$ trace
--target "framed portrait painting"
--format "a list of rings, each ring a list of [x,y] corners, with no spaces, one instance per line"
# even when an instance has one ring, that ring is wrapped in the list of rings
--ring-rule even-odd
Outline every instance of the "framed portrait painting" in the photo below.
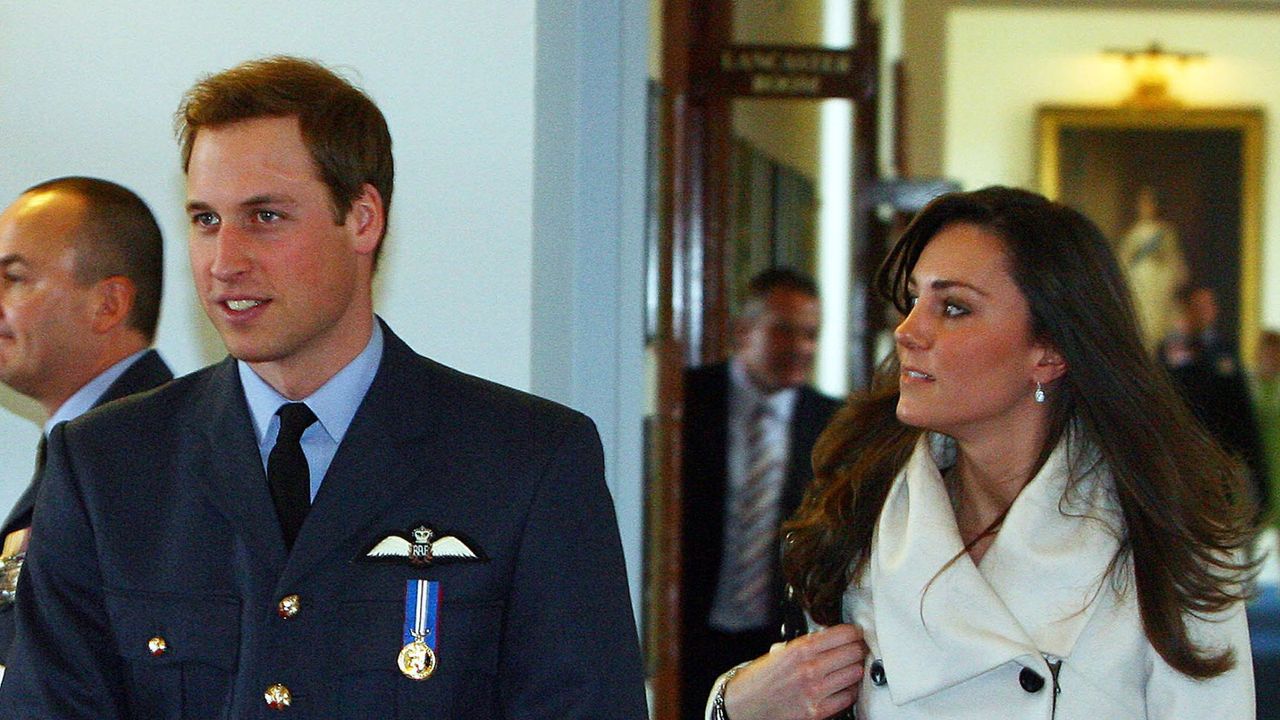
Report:
[[[1040,188],[1044,194],[1084,212],[1108,235],[1131,285],[1146,345],[1153,350],[1178,327],[1177,292],[1191,287],[1211,290],[1219,308],[1218,331],[1238,346],[1242,359],[1252,359],[1257,339],[1259,315],[1260,250],[1264,115],[1259,108],[1107,108],[1080,106],[1042,106],[1037,113]]]

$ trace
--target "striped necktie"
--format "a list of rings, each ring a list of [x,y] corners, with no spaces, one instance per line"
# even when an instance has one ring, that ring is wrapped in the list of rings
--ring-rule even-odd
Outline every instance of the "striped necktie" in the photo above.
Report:
[[[725,596],[744,628],[761,627],[767,623],[769,615],[771,571],[777,551],[778,502],[783,462],[781,449],[774,434],[768,432],[771,419],[769,406],[761,401],[752,411],[748,429],[748,459],[746,479],[733,495],[726,555],[727,568]]]

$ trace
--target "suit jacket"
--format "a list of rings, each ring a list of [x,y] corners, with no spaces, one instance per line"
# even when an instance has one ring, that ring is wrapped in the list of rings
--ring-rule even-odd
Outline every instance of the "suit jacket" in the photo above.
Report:
[[[1249,384],[1233,345],[1212,335],[1197,344],[1193,361],[1180,365],[1166,366],[1196,417],[1210,434],[1230,453],[1242,461],[1248,474],[1249,487],[1259,520],[1268,515],[1272,505],[1270,490],[1268,462]]]
[[[728,362],[692,369],[686,372],[683,430],[682,626],[687,648],[705,633],[721,565],[723,552],[723,528],[726,502],[730,376]],[[783,490],[780,499],[780,520],[784,520],[796,510],[813,475],[810,456],[815,442],[840,403],[805,385],[799,389],[791,421],[789,449]],[[776,608],[780,603],[783,585],[779,568],[775,563],[773,587],[776,601],[770,605]],[[776,617],[770,619],[770,626],[778,625]]]
[[[95,403],[94,408],[100,407],[106,403],[154,388],[172,379],[173,373],[155,350],[148,350],[131,365],[109,386]],[[38,469],[32,480],[9,513],[0,530],[0,538],[7,537],[9,533],[31,526],[32,513],[41,484],[42,474]],[[14,615],[12,602],[0,607],[0,665],[7,664],[8,656],[14,637]]]
[[[380,368],[325,476],[291,553],[286,553],[234,361],[228,359],[148,395],[63,426],[51,436],[47,480],[34,517],[36,537],[19,590],[16,656],[0,689],[0,717],[117,718],[275,718],[263,693],[276,684],[290,691],[290,715],[305,718],[575,718],[598,717],[645,718],[643,678],[616,521],[604,479],[600,442],[590,419],[567,408],[451,370],[414,353],[384,326],[386,343]],[[404,633],[406,583],[421,579],[440,582],[435,673],[425,681],[406,678],[396,666]],[[420,526],[465,539],[484,561],[451,563],[373,562],[366,554],[375,543]],[[293,594],[299,610],[290,617],[279,601]]]
[[[1190,636],[1212,650],[1232,648],[1236,667],[1204,682],[1179,674],[1153,649],[1144,632],[1129,558],[1109,566],[1124,532],[1123,513],[1114,499],[1111,477],[1104,467],[1081,477],[1067,494],[1068,467],[1092,467],[1087,446],[1062,442],[1010,507],[998,536],[977,566],[965,555],[946,490],[926,434],[891,487],[879,519],[867,569],[844,596],[842,618],[863,628],[869,649],[858,699],[858,718],[1056,718],[1060,720],[1130,720],[1134,718],[1214,718],[1244,720],[1254,718],[1254,692],[1248,628],[1243,602],[1210,619],[1186,618]],[[1068,464],[1068,447],[1084,455]]]

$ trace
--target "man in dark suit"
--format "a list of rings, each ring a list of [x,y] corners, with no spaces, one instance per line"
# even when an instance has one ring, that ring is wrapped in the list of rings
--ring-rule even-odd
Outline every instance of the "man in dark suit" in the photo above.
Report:
[[[813,444],[840,403],[808,386],[820,323],[820,306],[814,280],[791,269],[775,268],[753,277],[735,323],[734,354],[730,362],[690,369],[686,375],[683,425],[682,628],[683,705],[685,718],[699,718],[714,679],[731,666],[763,654],[779,637],[779,609],[783,585],[779,565],[779,526],[798,506],[812,475],[810,456]]]
[[[36,401],[47,414],[43,432],[110,401],[156,387],[172,378],[172,373],[151,346],[157,325],[162,283],[163,250],[160,229],[146,204],[129,189],[101,179],[66,176],[39,184],[24,191],[0,216],[0,382]],[[14,632],[14,591],[30,539],[32,512],[41,483],[46,441],[41,437],[34,476],[0,528],[4,544],[0,559],[0,666],[6,663]]]
[[[262,717],[345,718],[644,718],[642,671],[615,516],[604,480],[600,442],[589,419],[567,408],[451,370],[416,354],[373,314],[371,284],[392,191],[391,139],[381,112],[362,92],[316,63],[290,57],[249,62],[203,80],[187,93],[180,114],[195,288],[232,357],[153,393],[56,429],[49,440],[49,470],[34,520],[37,536],[20,591],[15,659],[0,690],[0,717],[115,718]]]
[[[1242,461],[1249,476],[1250,499],[1257,507],[1256,518],[1261,522],[1270,514],[1271,504],[1267,458],[1255,412],[1252,393],[1235,344],[1221,334],[1218,325],[1220,312],[1215,293],[1212,288],[1192,285],[1181,289],[1176,296],[1176,330],[1160,345],[1160,356],[1196,417],[1210,434],[1228,451]]]

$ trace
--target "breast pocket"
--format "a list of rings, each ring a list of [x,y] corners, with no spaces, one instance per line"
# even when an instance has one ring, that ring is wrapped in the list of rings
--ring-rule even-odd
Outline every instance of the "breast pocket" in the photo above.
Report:
[[[374,601],[346,603],[342,609],[343,626],[339,630],[341,658],[333,665],[345,674],[337,683],[340,688],[340,719],[448,717],[457,720],[498,718],[496,682],[503,618],[501,601],[445,600],[441,603],[437,627],[436,668],[429,678],[417,680],[404,676],[396,662],[403,645],[404,603]]]
[[[132,717],[171,718],[208,720],[227,717],[233,677],[237,666],[240,632],[241,606],[238,598],[113,592],[106,595],[107,607],[115,633],[117,651],[124,662],[128,679],[127,693]]]

